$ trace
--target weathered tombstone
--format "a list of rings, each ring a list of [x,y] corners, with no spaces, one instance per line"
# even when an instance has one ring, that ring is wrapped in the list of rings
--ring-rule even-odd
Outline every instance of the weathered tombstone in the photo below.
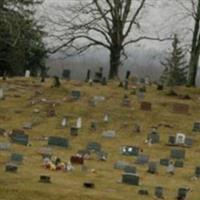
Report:
[[[177,192],[177,200],[185,200],[187,196],[187,194],[189,190],[188,188],[179,188]]]
[[[63,128],[67,126],[67,117],[65,115],[62,119],[61,123],[61,127],[63,127]]]
[[[88,82],[90,80],[91,76],[91,69],[90,71],[88,68],[86,77],[85,82]]]
[[[15,172],[13,173],[17,172],[18,168],[17,164],[11,163],[7,163],[5,169],[6,172]]]
[[[195,170],[195,176],[199,178],[200,178],[200,166],[197,166]]]
[[[109,131],[104,131],[102,134],[102,135],[104,138],[111,139],[116,137],[116,132],[112,130],[107,130]]]
[[[103,77],[101,81],[101,83],[104,87],[105,85],[106,87],[107,83],[106,77]]]
[[[170,154],[170,158],[177,159],[185,159],[185,150],[183,149],[172,149]]]
[[[118,162],[114,163],[113,167],[114,169],[125,170],[126,167],[130,165],[129,164],[123,161],[116,161]]]
[[[31,74],[30,70],[26,70],[25,73],[25,78],[30,78],[30,72]]]
[[[137,159],[136,163],[139,164],[143,165],[148,163],[149,161],[149,156],[148,155],[140,154],[137,158]]]
[[[25,122],[24,124],[23,122],[22,128],[25,129],[32,129],[32,123],[30,122]]]
[[[173,112],[179,114],[188,114],[189,112],[189,106],[186,104],[178,103],[174,103],[173,108]]]
[[[148,168],[147,172],[150,173],[154,174],[157,173],[157,163],[155,162],[149,162],[148,167]]]
[[[176,144],[176,137],[174,136],[169,136],[168,140],[168,144],[171,144],[172,145]]]
[[[128,165],[124,167],[124,172],[127,173],[131,173],[136,174],[137,170],[135,166]]]
[[[56,87],[56,88],[60,87],[61,84],[58,76],[54,76],[53,79],[53,83],[52,87]]]
[[[146,102],[144,101],[142,102],[141,103],[141,110],[146,111],[151,111],[152,107],[151,103],[150,102]]]
[[[106,161],[108,157],[108,153],[104,151],[101,151],[97,152],[97,159],[102,161]]]
[[[160,165],[164,166],[168,166],[170,162],[170,160],[165,158],[164,159],[160,159]]]
[[[160,199],[164,199],[164,188],[159,186],[158,186],[156,187],[155,188],[155,197]]]
[[[200,132],[200,122],[194,122],[192,131],[195,132]]]
[[[138,156],[139,154],[139,148],[134,146],[122,146],[121,151],[122,155],[131,156]]]
[[[177,133],[176,136],[176,142],[175,140],[176,144],[181,145],[185,144],[185,138],[186,138],[185,134],[181,133]]]
[[[122,176],[122,183],[129,184],[130,185],[134,185],[138,186],[139,184],[139,176],[135,174],[131,173],[123,173]]]
[[[48,145],[50,146],[54,146],[66,148],[69,146],[69,142],[68,139],[61,137],[54,136],[50,136],[48,139]]]
[[[0,150],[5,151],[7,151],[11,149],[11,144],[1,143],[0,144]]]
[[[139,195],[143,195],[148,196],[149,194],[148,190],[146,189],[139,189],[138,193]]]
[[[164,88],[165,87],[161,84],[158,84],[157,86],[157,90],[162,91]]]
[[[88,143],[88,144],[86,149],[92,152],[100,152],[101,150],[101,144],[100,144],[96,142],[92,142]]]
[[[107,114],[105,114],[103,120],[106,124],[107,123],[109,122],[109,115]]]
[[[73,90],[71,93],[71,97],[75,100],[79,100],[81,97],[81,92],[76,90]]]
[[[129,85],[129,81],[126,79],[124,82],[124,89],[127,90],[128,90]]]
[[[39,182],[44,183],[51,183],[51,177],[46,175],[41,175],[40,178]]]
[[[95,73],[95,75],[94,82],[99,83],[100,83],[103,77],[103,68],[99,68],[99,71]]]
[[[79,156],[71,156],[70,161],[72,164],[83,165],[84,163],[84,158]]]
[[[23,155],[18,153],[12,153],[10,160],[12,163],[21,164],[22,164],[23,160]]]
[[[172,175],[174,175],[175,169],[175,167],[173,161],[170,161],[166,169],[166,172]]]
[[[3,100],[4,98],[4,92],[2,88],[0,88],[0,100]]]
[[[148,134],[148,138],[146,139],[151,140],[151,143],[154,144],[161,142],[160,141],[160,134],[157,132],[156,131],[154,128],[151,133]]]
[[[52,156],[52,149],[50,148],[43,148],[39,150],[39,154],[44,158],[51,158]]]
[[[95,184],[91,181],[87,181],[83,183],[83,186],[86,188],[91,188],[91,189],[95,187]]]
[[[180,160],[176,160],[174,164],[175,167],[178,168],[183,168],[184,166],[184,161]]]
[[[188,147],[192,147],[193,143],[193,139],[186,137],[185,140],[185,145]]]
[[[80,129],[81,127],[82,129],[82,118],[80,117],[79,116],[76,122],[76,128]]]
[[[92,121],[90,127],[92,131],[96,131],[97,129],[97,123],[94,121]]]
[[[11,135],[10,136],[12,142],[23,145],[28,145],[29,137],[27,134],[25,134],[23,130],[13,130]]]
[[[65,69],[64,71],[63,69],[62,75],[63,79],[70,80],[71,78],[71,71],[69,69]]]
[[[70,130],[71,137],[72,136],[78,136],[79,132],[79,128],[75,127],[71,127]]]

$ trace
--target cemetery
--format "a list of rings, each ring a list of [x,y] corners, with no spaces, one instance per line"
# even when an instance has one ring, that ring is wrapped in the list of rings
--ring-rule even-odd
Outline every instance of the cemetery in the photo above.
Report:
[[[95,83],[83,82],[70,80],[70,71],[64,71],[59,88],[51,87],[53,79],[49,78],[43,83],[37,78],[32,78],[28,71],[25,78],[9,78],[5,81],[0,80],[0,128],[0,199],[4,200],[19,199],[35,200],[56,199],[70,199],[97,200],[101,199],[114,200],[133,199],[137,200],[144,199],[148,200],[155,199],[170,199],[199,200],[200,176],[200,126],[199,122],[200,118],[200,90],[182,87],[175,87],[178,93],[189,94],[192,99],[184,100],[176,97],[169,97],[165,95],[165,89],[157,88],[156,84],[135,83],[130,82],[124,87],[118,87],[119,83],[115,81],[108,81],[106,86],[101,84],[102,75],[101,69],[96,74]],[[91,99],[95,102],[95,107],[88,104]],[[132,88],[136,89],[136,93],[132,94]]]

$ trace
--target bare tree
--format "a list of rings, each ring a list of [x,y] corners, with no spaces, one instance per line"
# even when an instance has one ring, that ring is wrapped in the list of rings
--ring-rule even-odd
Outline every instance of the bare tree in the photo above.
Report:
[[[68,50],[68,54],[78,53],[79,54],[94,46],[100,46],[105,48],[109,52],[110,60],[110,67],[109,78],[113,78],[117,76],[119,67],[122,61],[122,56],[126,56],[125,50],[128,45],[147,39],[152,40],[163,41],[168,38],[162,39],[158,36],[154,37],[143,36],[135,37],[136,33],[132,30],[140,29],[140,25],[139,21],[143,10],[148,0],[89,0],[85,1],[79,1],[74,4],[67,7],[63,6],[56,6],[57,15],[48,20],[52,23],[51,28],[54,24],[54,32],[52,36],[57,39],[55,43],[58,44],[51,53],[54,53],[62,49]]]

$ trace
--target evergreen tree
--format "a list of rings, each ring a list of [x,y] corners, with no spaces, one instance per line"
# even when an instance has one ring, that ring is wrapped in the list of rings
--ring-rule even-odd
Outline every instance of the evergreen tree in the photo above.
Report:
[[[169,86],[183,85],[186,84],[187,78],[187,69],[188,67],[186,65],[185,55],[183,50],[181,46],[180,48],[180,42],[177,35],[175,33],[174,38],[174,39],[172,43],[172,51],[167,59],[166,57],[165,60],[165,61],[160,63],[165,67],[165,68],[161,77],[161,81],[164,85]]]

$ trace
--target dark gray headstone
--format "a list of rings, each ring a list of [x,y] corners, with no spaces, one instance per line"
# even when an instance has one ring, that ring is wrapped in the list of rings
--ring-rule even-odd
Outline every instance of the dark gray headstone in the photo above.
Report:
[[[172,144],[172,145],[176,144],[176,137],[174,136],[169,136],[168,143],[168,144]]]
[[[159,186],[157,187],[155,187],[155,197],[162,199],[164,199],[164,188]]]
[[[7,163],[5,169],[7,172],[17,172],[18,168],[18,166],[16,164],[12,163]]]
[[[96,142],[92,142],[88,143],[88,144],[86,149],[90,151],[99,152],[101,151],[101,144],[100,144]]]
[[[122,155],[131,156],[138,156],[139,152],[139,148],[134,146],[123,146],[121,149],[121,151]]]
[[[139,184],[139,176],[135,174],[131,173],[125,173],[123,174],[122,175],[122,183],[129,184],[130,185],[134,185],[138,186]]]
[[[25,131],[19,130],[13,130],[12,134],[10,136],[12,142],[23,145],[27,145],[29,140],[29,136],[28,135],[23,132]]]
[[[23,160],[23,155],[18,153],[12,153],[10,160],[12,163],[21,164],[22,164]]]
[[[192,147],[193,143],[193,139],[186,137],[185,141],[185,145],[189,147]]]
[[[170,158],[177,159],[185,159],[185,150],[183,149],[172,149],[170,154]]]
[[[200,132],[200,122],[194,122],[193,128],[192,131],[195,132]]]
[[[51,183],[51,177],[46,175],[41,175],[40,178],[39,182],[44,183]]]
[[[107,160],[108,156],[108,153],[104,151],[99,151],[101,152],[97,152],[97,159],[103,161]]]
[[[149,161],[149,156],[148,155],[140,154],[137,158],[137,159],[136,163],[139,164],[143,165],[148,163]]]
[[[180,200],[185,200],[188,192],[188,188],[179,188],[177,194],[177,199]]]
[[[63,78],[67,80],[70,80],[71,78],[71,71],[67,69],[65,69],[64,71],[63,69],[62,76]]]
[[[170,160],[168,159],[160,159],[160,165],[164,166],[168,166],[170,162]]]
[[[155,162],[149,162],[148,167],[147,173],[148,172],[153,174],[157,173],[157,163]]]
[[[70,132],[71,136],[78,136],[79,132],[79,129],[76,127],[71,127]]]
[[[154,131],[152,132],[148,135],[148,140],[151,139],[151,143],[154,144],[161,142],[160,141],[160,134]]]
[[[61,137],[54,136],[50,136],[48,140],[48,145],[50,146],[54,146],[67,148],[69,146],[69,142],[68,139]]]
[[[199,178],[200,178],[200,166],[197,166],[195,170],[195,176]]]
[[[124,172],[127,173],[131,173],[136,174],[137,170],[135,166],[129,165],[128,165],[124,167]]]
[[[175,167],[178,168],[183,168],[184,166],[184,161],[180,160],[176,160],[174,164]]]
[[[72,98],[77,100],[81,98],[81,92],[76,90],[74,90],[71,92],[71,96]]]

